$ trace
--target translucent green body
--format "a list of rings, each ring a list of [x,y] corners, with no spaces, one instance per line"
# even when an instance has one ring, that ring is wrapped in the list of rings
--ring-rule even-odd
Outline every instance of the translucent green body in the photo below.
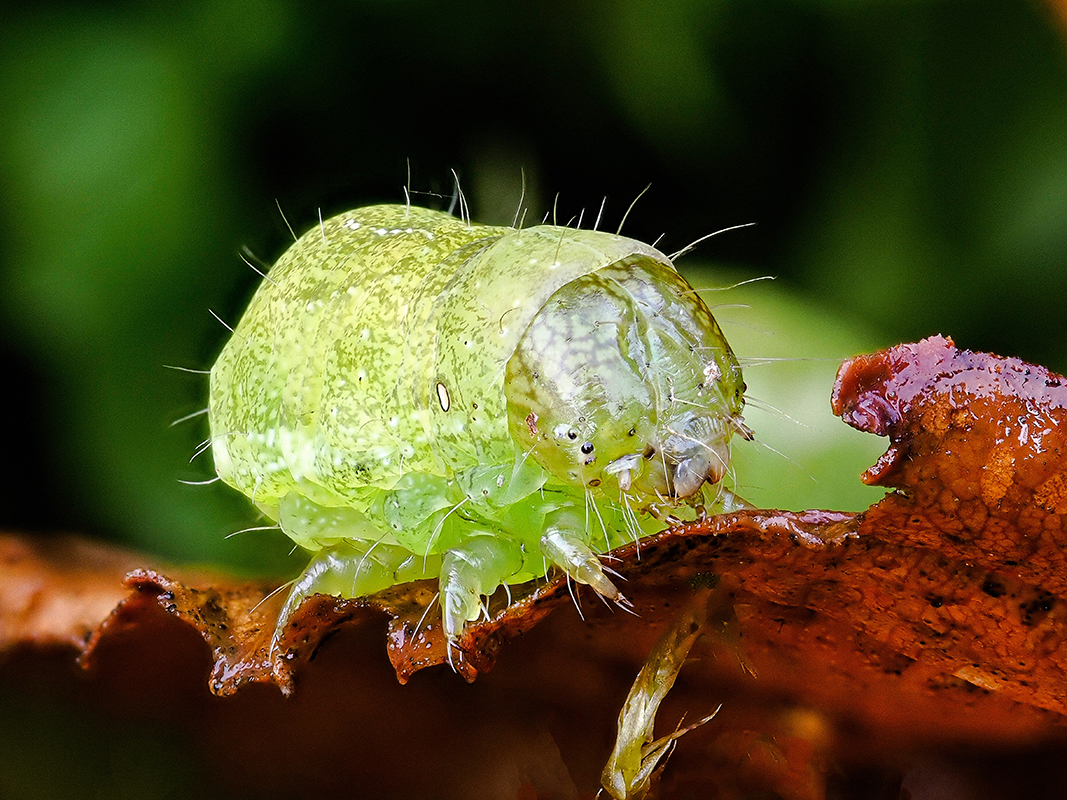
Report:
[[[552,563],[617,602],[623,598],[604,573],[595,554],[664,527],[656,517],[673,508],[699,505],[726,469],[729,436],[739,430],[743,388],[739,367],[711,314],[661,252],[621,236],[549,226],[520,230],[467,224],[444,213],[402,206],[375,206],[338,215],[303,235],[271,269],[211,372],[210,421],[216,470],[315,556],[291,594],[282,622],[306,596],[319,592],[358,596],[416,578],[440,577],[445,631],[451,642],[480,611],[480,598],[502,585],[543,576]]]

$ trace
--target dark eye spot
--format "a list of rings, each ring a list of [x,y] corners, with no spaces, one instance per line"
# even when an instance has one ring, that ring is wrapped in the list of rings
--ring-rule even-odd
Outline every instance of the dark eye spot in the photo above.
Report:
[[[595,446],[590,442],[584,442],[580,449],[582,453],[587,455],[593,452]]]
[[[635,428],[631,428],[628,432],[628,436],[632,436],[631,437],[636,435],[636,430]]]
[[[643,453],[644,459],[652,459],[656,453],[656,449],[650,444]]]
[[[600,479],[593,479],[588,482],[589,487],[597,487],[602,484],[601,483]]]
[[[578,438],[578,434],[574,429],[570,429],[567,434],[568,438],[572,440],[576,440]]]

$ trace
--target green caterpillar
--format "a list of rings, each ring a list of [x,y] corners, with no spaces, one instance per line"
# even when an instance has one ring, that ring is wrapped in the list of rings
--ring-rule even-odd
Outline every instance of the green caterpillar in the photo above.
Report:
[[[440,212],[400,204],[360,208],[329,219],[300,238],[272,267],[211,371],[209,413],[215,470],[314,556],[289,595],[278,630],[306,597],[319,592],[357,598],[411,580],[438,576],[444,632],[451,647],[497,587],[543,577],[552,564],[612,601],[626,603],[596,554],[662,529],[665,518],[709,503],[728,465],[731,434],[751,435],[741,420],[744,386],[739,365],[710,311],[664,255],[648,245],[617,235],[552,226],[521,229],[475,225]]]

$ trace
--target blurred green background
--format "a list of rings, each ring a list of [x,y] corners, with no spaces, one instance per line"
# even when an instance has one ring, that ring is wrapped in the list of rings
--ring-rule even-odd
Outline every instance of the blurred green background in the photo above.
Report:
[[[299,232],[324,216],[369,202],[401,201],[408,180],[418,202],[446,208],[456,170],[478,221],[511,222],[524,173],[530,221],[557,207],[560,222],[606,204],[604,228],[617,226],[630,202],[651,183],[626,223],[626,232],[671,252],[716,229],[750,221],[757,225],[713,238],[680,263],[696,286],[715,287],[766,274],[778,278],[708,295],[739,355],[754,362],[747,372],[759,445],[737,444],[736,487],[766,506],[861,508],[879,495],[856,479],[885,445],[830,418],[827,401],[838,361],[856,353],[941,332],[968,348],[991,350],[1067,370],[1067,48],[1049,9],[1036,3],[863,0],[603,0],[591,2],[240,2],[192,0],[184,3],[46,3],[9,12],[0,32],[0,303],[6,432],[0,526],[35,531],[73,530],[119,541],[178,560],[219,562],[248,571],[287,569],[288,544],[273,534],[224,535],[256,522],[246,502],[224,486],[186,487],[213,474],[208,456],[188,462],[207,429],[203,418],[170,428],[169,422],[204,406],[206,379],[164,367],[209,368],[227,333],[207,312],[236,321],[257,280],[240,253],[271,263],[291,240],[277,206]]]

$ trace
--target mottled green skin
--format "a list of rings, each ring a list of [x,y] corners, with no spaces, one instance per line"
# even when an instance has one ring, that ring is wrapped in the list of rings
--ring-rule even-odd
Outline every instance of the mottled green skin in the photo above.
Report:
[[[737,363],[709,312],[660,252],[622,236],[548,226],[519,230],[468,224],[443,213],[401,206],[375,206],[336,216],[305,234],[272,268],[212,370],[209,409],[215,466],[222,479],[247,495],[298,544],[317,554],[291,595],[283,620],[311,592],[363,595],[400,581],[440,575],[446,632],[452,641],[479,611],[479,598],[501,585],[542,576],[553,562],[611,599],[622,600],[593,554],[663,526],[656,519],[633,512],[703,502],[703,481],[716,482],[726,467],[728,437],[740,424],[743,385]],[[703,463],[689,451],[712,452],[717,464],[686,483],[674,462]]]

